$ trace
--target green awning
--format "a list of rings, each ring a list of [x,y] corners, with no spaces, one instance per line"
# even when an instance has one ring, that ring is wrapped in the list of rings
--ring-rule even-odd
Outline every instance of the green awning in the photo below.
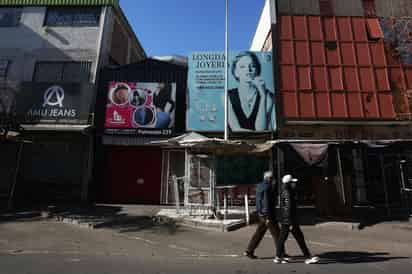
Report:
[[[0,6],[116,6],[116,8],[119,4],[119,0],[0,0]]]

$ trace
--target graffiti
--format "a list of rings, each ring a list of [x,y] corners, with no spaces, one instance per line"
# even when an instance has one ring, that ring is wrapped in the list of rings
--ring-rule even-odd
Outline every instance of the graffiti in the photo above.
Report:
[[[385,41],[393,52],[394,57],[398,56],[403,63],[412,65],[412,19],[406,18],[380,18],[380,24],[384,33],[384,37]]]

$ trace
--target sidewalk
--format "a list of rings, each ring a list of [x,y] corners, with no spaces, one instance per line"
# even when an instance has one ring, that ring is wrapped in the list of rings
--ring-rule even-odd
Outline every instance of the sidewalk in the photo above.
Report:
[[[0,223],[16,221],[32,218],[45,219],[50,219],[65,223],[72,224],[80,227],[93,229],[104,228],[117,228],[134,226],[147,227],[152,227],[160,225],[173,227],[182,226],[187,226],[218,231],[229,231],[232,229],[227,229],[228,225],[232,225],[233,229],[237,229],[246,225],[243,218],[239,212],[234,219],[223,221],[210,220],[200,217],[192,217],[176,215],[175,207],[171,206],[149,205],[119,205],[97,204],[89,206],[78,206],[68,205],[52,206],[40,208],[24,209],[11,212],[0,212]],[[306,226],[324,230],[352,232],[354,233],[361,232],[364,237],[387,237],[396,233],[395,238],[401,235],[407,239],[412,239],[412,223],[398,221],[382,222],[361,228],[359,223],[355,222],[347,222],[326,221]]]

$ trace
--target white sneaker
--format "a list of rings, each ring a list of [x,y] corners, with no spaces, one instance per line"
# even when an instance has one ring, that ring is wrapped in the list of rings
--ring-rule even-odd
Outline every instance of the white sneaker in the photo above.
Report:
[[[274,263],[279,264],[285,264],[289,262],[283,258],[275,257],[275,259],[273,261]]]
[[[319,262],[320,258],[316,256],[314,256],[305,260],[305,264],[314,264]]]

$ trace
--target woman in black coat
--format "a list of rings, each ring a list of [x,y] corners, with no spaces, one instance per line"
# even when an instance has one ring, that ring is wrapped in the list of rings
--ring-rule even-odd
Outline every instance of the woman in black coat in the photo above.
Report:
[[[299,246],[303,254],[306,258],[305,263],[308,264],[317,263],[319,260],[319,258],[315,256],[313,257],[310,252],[305,242],[303,234],[297,221],[296,206],[297,201],[295,192],[296,184],[298,180],[294,178],[290,174],[283,176],[282,181],[282,187],[280,195],[280,211],[279,222],[281,225],[281,230],[279,238],[277,245],[277,255],[273,262],[278,263],[287,263],[288,261],[284,259],[285,255],[285,243],[287,239],[289,234],[290,226],[292,226],[291,231]]]

